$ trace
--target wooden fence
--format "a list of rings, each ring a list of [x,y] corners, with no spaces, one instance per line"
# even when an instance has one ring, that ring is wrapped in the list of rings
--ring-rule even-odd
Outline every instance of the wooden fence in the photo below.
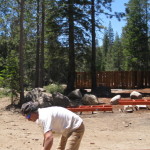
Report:
[[[97,75],[97,86],[106,86],[112,88],[116,88],[116,89],[120,88],[124,89],[141,88],[146,88],[150,87],[150,71],[107,71],[105,72],[97,72],[96,77]],[[76,88],[87,88],[91,89],[91,73],[89,72],[77,72],[76,75],[76,80],[75,84]]]

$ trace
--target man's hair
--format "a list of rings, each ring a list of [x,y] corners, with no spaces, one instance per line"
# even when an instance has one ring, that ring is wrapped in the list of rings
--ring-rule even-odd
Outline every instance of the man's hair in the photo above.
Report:
[[[31,102],[24,103],[21,108],[22,115],[23,114],[28,114],[32,112],[36,112],[38,109],[38,103],[37,102],[33,102],[29,101]]]

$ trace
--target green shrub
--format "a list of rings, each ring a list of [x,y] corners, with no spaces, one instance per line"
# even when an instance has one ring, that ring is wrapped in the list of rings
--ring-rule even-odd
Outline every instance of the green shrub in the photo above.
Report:
[[[11,95],[11,94],[10,90],[2,88],[0,88],[0,98],[6,97],[10,97]]]
[[[64,89],[65,88],[61,85],[56,83],[57,84],[51,84],[47,86],[44,87],[44,89],[48,92],[52,94],[55,92],[63,93]]]

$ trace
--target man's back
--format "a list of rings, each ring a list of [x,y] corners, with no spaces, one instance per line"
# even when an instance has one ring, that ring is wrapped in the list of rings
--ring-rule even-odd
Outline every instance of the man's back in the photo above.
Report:
[[[61,107],[53,106],[54,107],[40,108],[38,109],[39,115],[39,122],[42,123],[42,124],[44,128],[44,133],[45,133],[50,130],[55,132],[60,133],[68,132],[68,130],[72,130],[76,129],[81,125],[82,121],[82,120],[79,116],[74,113],[70,111],[65,108]]]

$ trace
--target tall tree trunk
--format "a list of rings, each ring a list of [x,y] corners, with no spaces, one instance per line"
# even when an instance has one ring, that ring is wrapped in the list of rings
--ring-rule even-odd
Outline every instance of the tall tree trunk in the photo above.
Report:
[[[39,87],[39,77],[40,73],[39,72],[39,66],[40,68],[39,64],[40,65],[39,59],[40,47],[40,33],[39,29],[40,29],[39,14],[40,14],[39,10],[40,4],[39,5],[39,0],[37,0],[37,37],[36,52],[36,65],[35,80],[35,87]]]
[[[96,58],[96,49],[95,36],[96,38],[95,29],[95,13],[94,0],[91,0],[92,5],[91,8],[92,9],[91,16],[92,29],[91,33],[92,31],[92,53],[91,68],[91,73],[92,85],[92,89],[90,90],[94,91],[97,86],[96,77],[96,64],[95,66]]]
[[[146,6],[145,5],[146,13],[146,20],[147,28],[146,33],[147,37],[146,44],[146,51],[145,58],[146,64],[144,65],[146,65],[145,69],[146,71],[149,70],[149,58],[150,56],[149,51],[149,47],[148,42],[149,44],[149,28],[148,24],[150,19],[149,18],[148,5],[149,7],[148,0],[146,0],[145,4]]]
[[[74,4],[73,0],[68,0],[69,13],[68,11],[69,17],[68,21],[69,23],[69,58],[68,73],[68,79],[67,88],[65,92],[66,94],[72,91],[73,90],[74,90],[75,74],[75,57],[74,42],[74,24],[73,9],[73,4]]]
[[[24,61],[24,29],[23,25],[24,17],[24,0],[21,0],[20,4],[19,2],[20,6],[20,36],[19,51],[19,76],[20,92],[20,101],[19,105],[21,106],[24,102],[24,69],[23,65]]]
[[[40,58],[41,56],[40,69],[40,81],[39,86],[42,87],[43,87],[44,83],[44,38],[45,26],[44,28],[45,24],[45,0],[42,0],[42,23],[41,38],[41,53]]]

